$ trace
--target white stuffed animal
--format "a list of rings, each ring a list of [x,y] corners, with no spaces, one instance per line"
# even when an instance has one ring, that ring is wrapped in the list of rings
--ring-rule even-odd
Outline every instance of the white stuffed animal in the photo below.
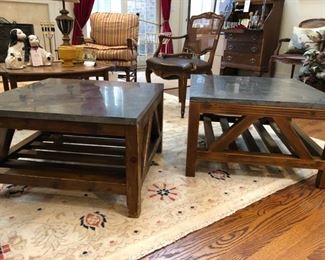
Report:
[[[21,69],[25,67],[24,64],[24,58],[25,60],[24,54],[24,50],[25,46],[24,41],[26,37],[26,36],[21,29],[15,28],[17,29],[12,29],[10,32],[10,42],[8,48],[8,53],[6,58],[5,61],[6,68],[13,69]]]
[[[29,34],[27,43],[26,56],[29,56],[29,61],[28,65],[37,66],[43,66],[41,65],[49,66],[52,64],[53,60],[53,55],[49,52],[47,52],[44,48],[40,46],[40,42],[38,37],[35,35],[30,35]]]

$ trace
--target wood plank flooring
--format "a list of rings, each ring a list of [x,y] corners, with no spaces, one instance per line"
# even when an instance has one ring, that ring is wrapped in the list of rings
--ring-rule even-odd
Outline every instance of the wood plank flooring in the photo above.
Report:
[[[212,225],[191,234],[171,245],[158,251],[143,259],[248,259],[324,259],[325,255],[325,195],[324,190],[314,188],[314,178],[310,179],[291,186],[245,208],[226,218],[219,221]]]
[[[205,228],[188,235],[172,244],[153,253],[143,258],[147,260],[156,259],[250,259],[286,259],[325,259],[325,190],[315,189],[315,176],[275,193]],[[325,140],[325,123],[313,120],[296,120],[297,124],[308,134],[313,137]],[[177,94],[175,90],[170,90],[166,93]]]

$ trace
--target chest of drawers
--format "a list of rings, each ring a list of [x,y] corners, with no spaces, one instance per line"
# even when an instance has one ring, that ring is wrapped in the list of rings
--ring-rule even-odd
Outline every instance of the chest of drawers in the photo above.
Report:
[[[262,58],[263,54],[262,52],[263,48],[263,36],[262,32],[258,31],[253,32],[252,31],[244,33],[225,33],[225,37],[227,42],[222,61],[222,67],[227,67],[244,69],[248,70],[259,71],[264,69],[263,66],[265,65],[267,69],[267,64],[263,64]]]
[[[238,70],[246,70],[251,72],[256,75],[261,75],[268,70],[268,63],[270,58],[277,46],[279,35],[284,0],[266,0],[265,13],[265,19],[263,19],[263,23],[256,29],[228,29],[224,30],[224,33],[226,41],[226,46],[223,55],[221,65],[221,74],[239,74]],[[251,0],[250,11],[260,13],[263,3],[261,0]],[[248,13],[238,13],[237,10],[235,15],[240,19],[248,18]],[[235,0],[238,8],[243,8],[245,0]]]

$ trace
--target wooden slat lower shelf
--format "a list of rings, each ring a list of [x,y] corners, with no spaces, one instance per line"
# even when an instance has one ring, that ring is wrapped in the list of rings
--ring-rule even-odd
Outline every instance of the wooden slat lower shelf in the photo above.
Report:
[[[72,143],[89,144],[93,145],[95,144],[104,146],[105,145],[121,146],[125,146],[125,139],[121,137],[121,138],[102,137],[90,136],[75,135],[63,134],[65,135],[57,134],[51,134],[48,136],[43,136],[42,140],[45,141],[59,141],[67,143]]]
[[[39,170],[15,169],[2,169],[0,172],[0,183],[8,183],[9,179],[11,184],[17,184],[55,188],[64,189],[71,189],[93,191],[108,191],[120,194],[126,194],[126,182],[125,175],[121,174],[122,175],[116,174],[112,175],[103,173],[89,172],[59,171],[61,170],[45,170],[47,171]]]
[[[14,147],[8,157],[0,163],[0,183],[5,183],[47,187],[65,189],[72,189],[92,191],[108,191],[123,194],[127,194],[126,183],[125,149],[125,138],[110,138],[62,134],[44,133],[38,132],[23,140]]]
[[[231,162],[249,164],[274,165],[289,167],[305,168],[314,169],[318,169],[325,168],[325,161],[318,158],[308,159],[302,159],[289,155],[270,153],[259,153],[240,151],[227,151],[219,152],[201,151],[197,151],[197,159],[202,160],[209,160],[223,162]]]
[[[125,147],[111,146],[105,146],[107,147],[99,146],[93,146],[78,144],[79,145],[73,144],[63,144],[45,143],[38,141],[34,142],[30,144],[31,149],[51,150],[55,150],[65,152],[75,152],[92,154],[93,153],[97,154],[118,155],[124,155],[125,153]]]
[[[53,150],[49,151],[31,150],[23,149],[16,155],[22,158],[39,159],[51,161],[73,162],[78,163],[83,163],[106,164],[125,165],[125,160],[124,156],[110,155],[88,154],[74,153],[70,153]]]

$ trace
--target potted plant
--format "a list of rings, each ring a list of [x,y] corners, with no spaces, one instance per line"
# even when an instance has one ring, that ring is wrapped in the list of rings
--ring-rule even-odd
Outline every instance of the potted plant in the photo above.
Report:
[[[313,49],[309,50],[304,53],[305,60],[299,72],[299,77],[303,82],[323,91],[325,91],[325,51],[321,52],[317,50]]]

